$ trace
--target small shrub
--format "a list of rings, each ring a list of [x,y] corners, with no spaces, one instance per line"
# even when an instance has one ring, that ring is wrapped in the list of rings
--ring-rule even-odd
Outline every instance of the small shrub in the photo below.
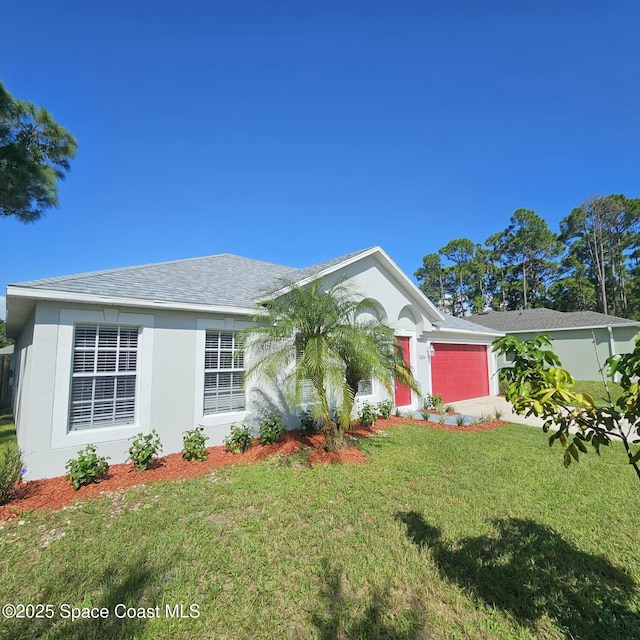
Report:
[[[318,430],[318,424],[316,420],[313,416],[310,411],[306,410],[300,413],[300,431],[305,435],[311,435],[315,434]]]
[[[360,416],[360,422],[362,426],[372,426],[375,422],[379,416],[376,408],[368,403],[364,403],[360,411],[359,418]]]
[[[494,416],[496,420],[500,420],[501,419],[503,414],[501,410],[496,409],[494,412]]]
[[[402,415],[401,409],[398,407],[396,407],[394,411],[394,415],[397,417],[401,417]]]
[[[250,427],[244,424],[240,426],[233,424],[230,427],[230,434],[224,438],[224,444],[227,451],[236,454],[246,451],[251,446],[252,438]]]
[[[129,450],[129,456],[127,460],[133,462],[136,471],[141,471],[148,470],[151,466],[155,455],[163,449],[157,432],[153,429],[149,434],[140,433],[129,440],[133,442]]]
[[[442,395],[438,393],[434,395],[430,394],[425,394],[423,401],[423,409],[427,410],[431,410],[431,412],[438,412],[442,410],[443,404]]]
[[[464,416],[459,414],[459,415],[456,416],[455,421],[457,426],[461,427],[465,425],[465,418]]]
[[[478,417],[478,422],[481,424],[487,421],[488,419],[488,417],[483,413],[481,413]]]
[[[23,461],[21,451],[14,447],[6,446],[0,450],[0,505],[8,503],[15,497],[17,488],[21,481],[22,477],[26,472]]]
[[[444,407],[444,412],[449,414],[454,413],[455,413],[455,408],[453,405],[449,404]]]
[[[70,482],[76,492],[82,486],[97,482],[106,477],[109,466],[107,461],[109,457],[98,456],[96,446],[91,443],[83,449],[79,451],[76,457],[71,459],[66,463],[65,467],[68,472],[64,478]]]
[[[201,461],[205,461],[207,458],[206,442],[209,438],[204,433],[204,429],[201,425],[183,433],[183,448],[182,457],[186,460],[191,461],[196,460]]]
[[[426,421],[430,420],[430,415],[434,413],[435,410],[433,406],[432,400],[430,394],[427,394],[427,396],[424,400],[422,409],[420,411],[422,418]]]
[[[378,413],[380,417],[387,420],[390,416],[393,408],[393,404],[390,400],[386,400],[378,403],[376,408]]]
[[[445,412],[441,411],[438,414],[438,422],[441,424],[445,424],[447,415]]]
[[[259,437],[260,443],[265,445],[272,444],[279,441],[286,428],[278,414],[274,412],[267,415],[261,422],[259,428]]]

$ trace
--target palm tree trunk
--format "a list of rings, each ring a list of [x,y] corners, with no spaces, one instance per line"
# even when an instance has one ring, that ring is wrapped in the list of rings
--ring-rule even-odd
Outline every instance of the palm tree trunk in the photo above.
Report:
[[[332,419],[325,390],[323,384],[316,388],[321,403],[323,418],[323,429],[325,436],[325,449],[328,451],[336,451],[345,448],[344,433],[344,428]]]

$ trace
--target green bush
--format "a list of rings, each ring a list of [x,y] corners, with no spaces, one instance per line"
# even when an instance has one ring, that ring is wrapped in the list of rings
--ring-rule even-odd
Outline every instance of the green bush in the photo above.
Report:
[[[300,413],[300,431],[305,435],[312,435],[316,433],[319,429],[317,420],[313,416],[310,411],[306,410]]]
[[[360,422],[362,426],[369,426],[373,425],[379,416],[376,408],[368,403],[364,403],[360,411],[359,418],[360,416]]]
[[[441,410],[443,406],[443,401],[440,393],[434,395],[430,394],[425,394],[423,401],[423,410],[431,410],[431,412],[437,412]]]
[[[201,425],[191,430],[185,431],[183,434],[183,448],[182,457],[186,460],[191,461],[196,460],[201,461],[205,461],[207,458],[206,442],[209,438],[204,433],[204,429]]]
[[[230,427],[230,434],[224,438],[224,444],[227,451],[235,454],[244,452],[252,445],[252,437],[250,429],[247,425],[238,426],[233,423]]]
[[[389,400],[378,402],[377,407],[377,411],[380,417],[387,420],[390,416],[393,409],[393,403]]]
[[[67,462],[65,467],[68,472],[64,478],[70,482],[76,491],[82,486],[97,482],[106,477],[109,466],[107,462],[108,457],[98,456],[95,445],[89,443],[86,448],[79,451],[76,457],[71,459]]]
[[[460,414],[455,417],[456,425],[460,427],[465,426],[465,416]]]
[[[133,442],[129,450],[129,456],[127,460],[133,462],[136,471],[141,471],[148,470],[151,466],[155,455],[163,449],[157,432],[153,429],[149,434],[140,433],[129,440]]]
[[[278,414],[274,412],[267,415],[261,422],[259,428],[259,437],[260,443],[265,445],[272,444],[279,441],[286,428]]]
[[[26,472],[23,461],[21,451],[15,447],[7,446],[0,449],[0,505],[8,503],[15,497],[17,488],[21,481],[22,477]]]

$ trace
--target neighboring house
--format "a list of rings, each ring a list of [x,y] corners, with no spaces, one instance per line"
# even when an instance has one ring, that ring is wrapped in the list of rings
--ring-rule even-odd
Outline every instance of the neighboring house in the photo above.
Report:
[[[570,312],[562,312],[544,308],[536,308],[517,311],[491,311],[470,316],[469,320],[488,328],[506,333],[524,340],[543,334],[549,335],[552,339],[552,350],[558,355],[564,368],[579,380],[601,380],[599,371],[608,357],[612,355],[631,352],[634,347],[636,335],[640,329],[640,322],[590,311]],[[501,357],[498,363],[500,367],[508,363]]]
[[[289,407],[273,385],[252,383],[243,388],[244,363],[234,355],[238,352],[237,332],[249,326],[268,287],[282,277],[302,285],[319,278],[328,283],[342,280],[368,301],[366,317],[376,316],[393,327],[423,392],[442,393],[445,402],[497,393],[496,360],[488,345],[501,333],[441,314],[380,247],[374,247],[301,269],[225,254],[10,284],[7,289],[7,334],[15,339],[14,374],[14,404],[18,443],[24,453],[29,479],[62,475],[66,462],[88,443],[96,444],[101,455],[110,455],[112,463],[124,462],[132,435],[157,429],[166,453],[181,451],[183,431],[203,424],[211,446],[221,444],[232,423],[253,422],[265,411],[276,408],[284,413],[290,426],[296,426],[298,409]],[[409,388],[396,386],[394,404],[407,411],[419,408],[420,400]],[[376,402],[388,396],[376,380],[363,387],[359,401]]]

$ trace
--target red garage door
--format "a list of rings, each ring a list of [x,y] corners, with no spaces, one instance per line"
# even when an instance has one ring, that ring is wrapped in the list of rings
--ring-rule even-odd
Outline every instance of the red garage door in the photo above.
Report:
[[[453,344],[433,344],[435,352],[431,359],[432,383],[432,395],[441,394],[444,403],[489,395],[487,359],[487,345]]]

